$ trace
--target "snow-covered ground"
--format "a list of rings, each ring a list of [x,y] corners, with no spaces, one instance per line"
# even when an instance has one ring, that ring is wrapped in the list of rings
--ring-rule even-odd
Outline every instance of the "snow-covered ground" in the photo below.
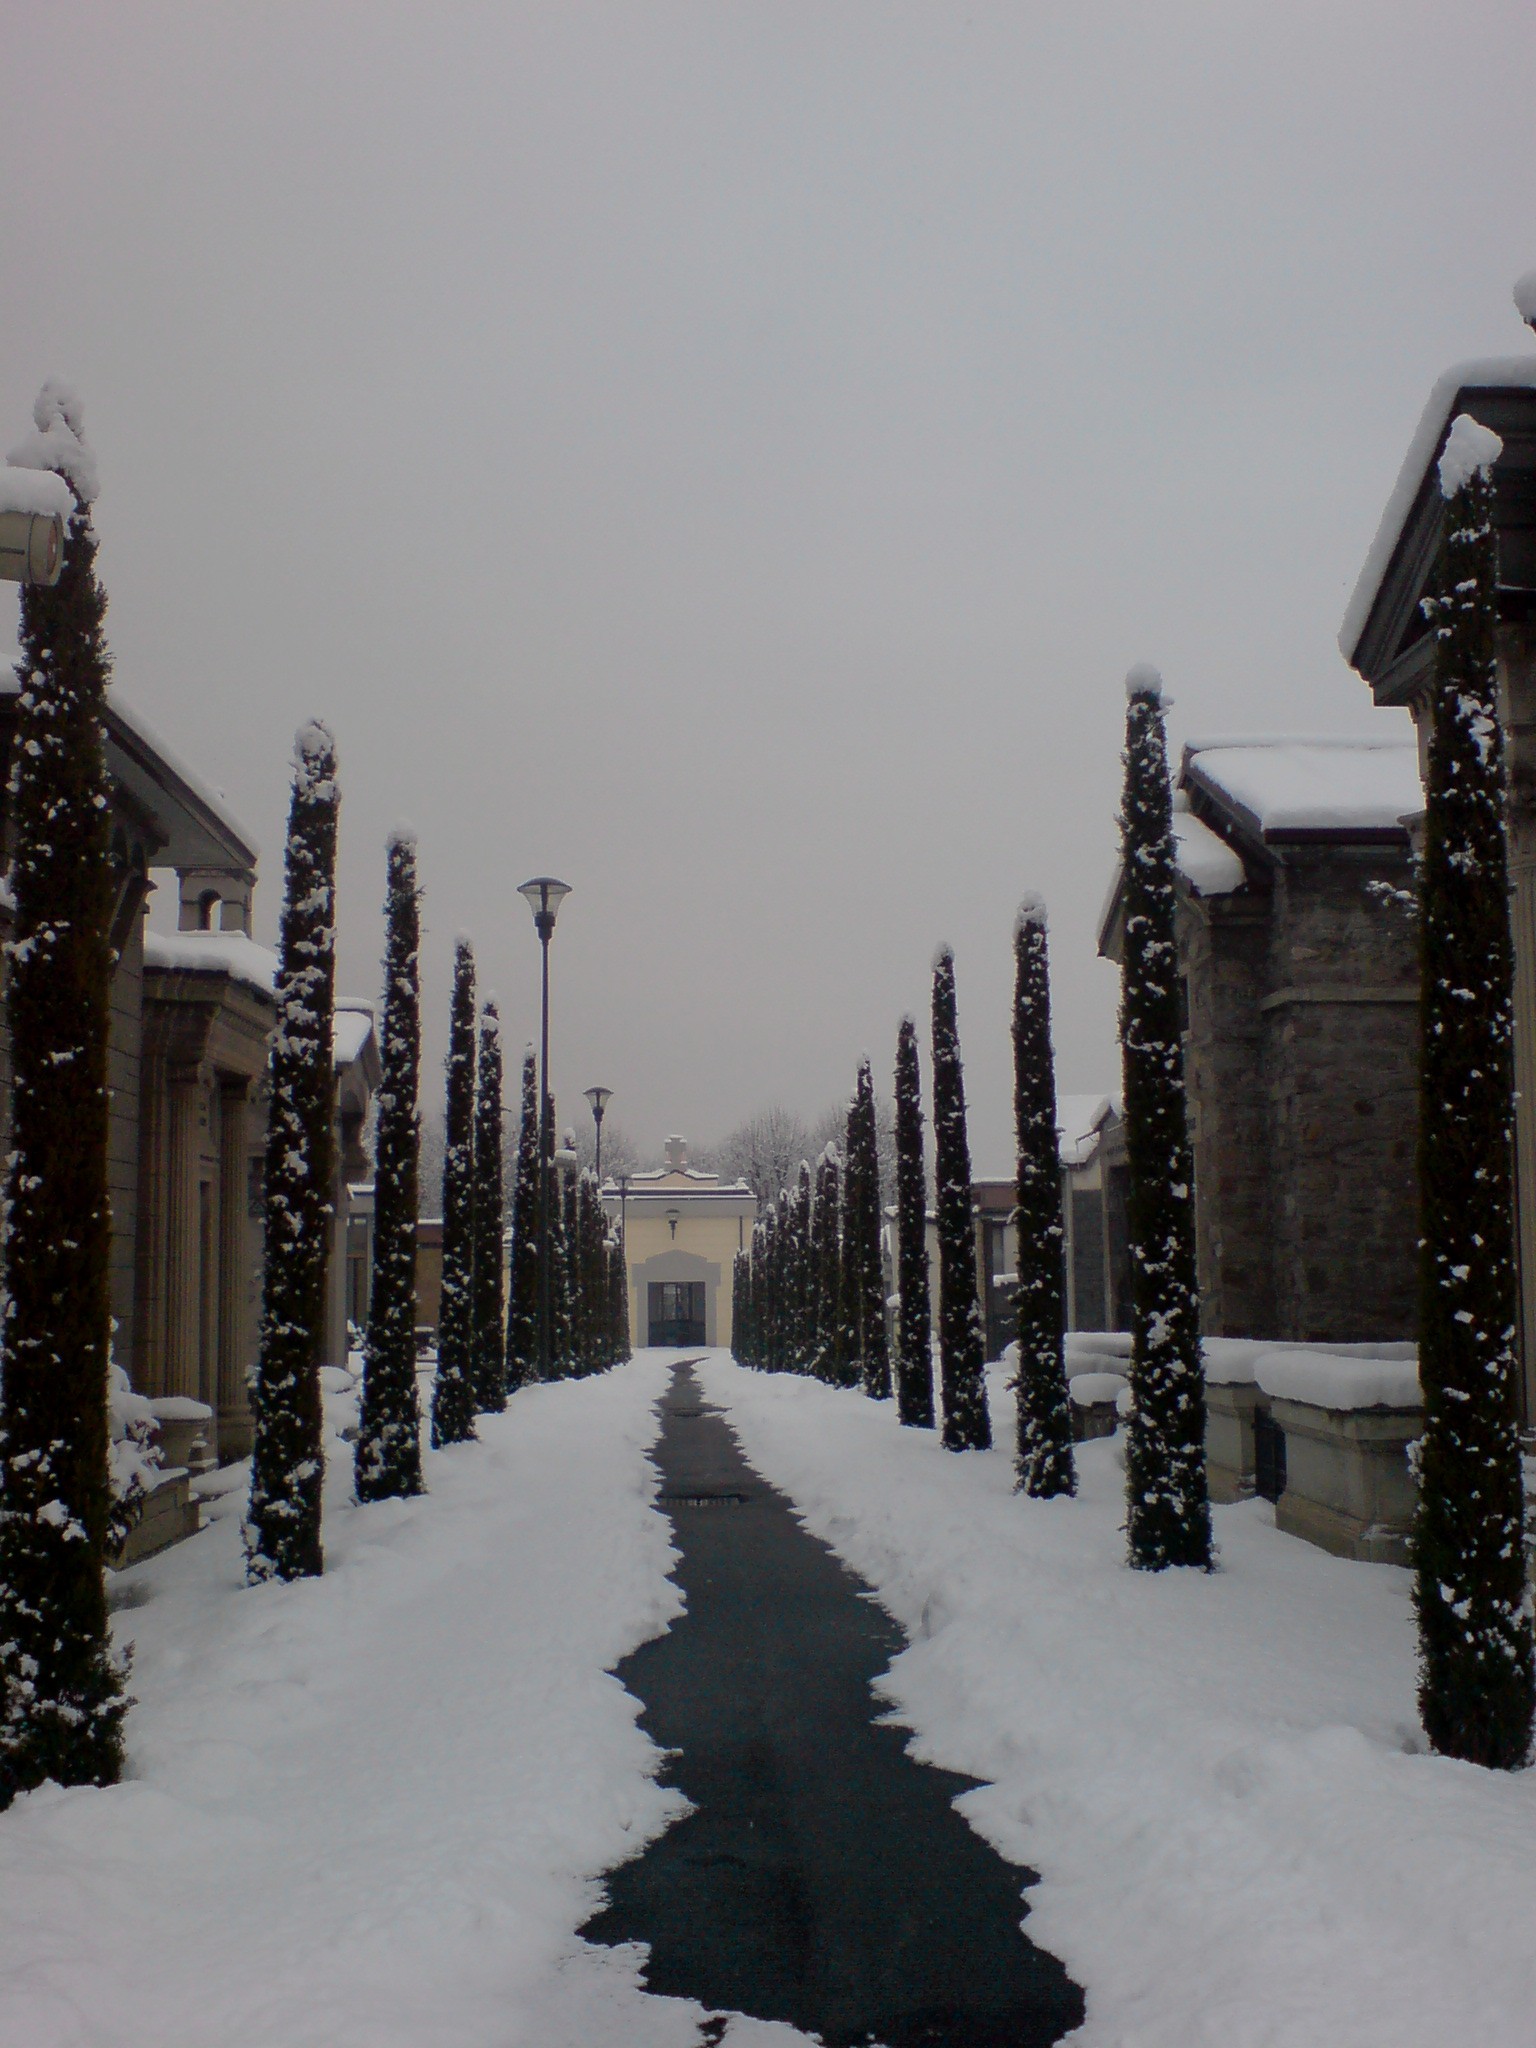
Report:
[[[660,1830],[677,1801],[653,1782],[658,1757],[609,1667],[678,1612],[668,1531],[646,1455],[672,1356],[649,1352],[603,1379],[522,1391],[473,1445],[427,1456],[427,1498],[355,1508],[346,1446],[333,1442],[323,1580],[248,1590],[241,1575],[238,1489],[221,1494],[203,1534],[118,1578],[119,1627],[136,1642],[131,1781],[107,1791],[45,1789],[0,1818],[0,2045],[64,2048],[695,2048],[700,2008],[641,1994],[638,1953],[582,1945],[574,1932],[599,1902],[598,1875]],[[986,1780],[961,1810],[1005,1854],[1040,1871],[1028,1928],[1087,1988],[1086,2044],[1113,2048],[1524,2048],[1536,2040],[1536,1772],[1506,1778],[1424,1755],[1413,1716],[1413,1630],[1403,1572],[1337,1561],[1276,1532],[1263,1503],[1215,1511],[1223,1567],[1216,1575],[1134,1575],[1123,1567],[1115,1444],[1082,1446],[1078,1500],[1028,1503],[1011,1493],[1011,1403],[994,1375],[995,1452],[955,1457],[858,1394],[743,1371],[716,1353],[699,1370],[761,1472],[797,1500],[809,1526],[865,1577],[911,1638],[887,1685],[919,1756]],[[786,2048],[792,2029],[734,2020],[726,2048]]]
[[[604,1378],[519,1392],[505,1416],[481,1419],[482,1442],[427,1456],[428,1497],[360,1508],[350,1504],[350,1450],[332,1442],[323,1579],[249,1589],[242,1584],[238,1490],[219,1498],[212,1527],[116,1579],[121,1631],[135,1641],[130,1782],[109,1790],[44,1788],[0,1818],[0,2042],[7,2048],[639,2048],[693,2048],[700,2009],[639,1994],[637,1956],[579,1944],[573,1931],[600,1901],[594,1876],[659,1829],[678,1801],[652,1780],[659,1754],[634,1724],[638,1706],[605,1670],[678,1612],[667,1521],[650,1506],[657,1480],[647,1458],[668,1361],[655,1352]],[[798,2039],[782,2029],[736,2029],[731,2044]]]
[[[911,1639],[884,1688],[920,1757],[989,1781],[961,1801],[962,1812],[1004,1854],[1039,1871],[1028,1929],[1087,1989],[1087,2048],[1529,2048],[1536,2039],[1536,1771],[1506,1776],[1425,1755],[1414,1712],[1414,1633],[1405,1571],[1337,1560],[1278,1532],[1262,1501],[1214,1510],[1222,1564],[1217,1574],[1133,1574],[1123,1566],[1121,1476],[1112,1440],[1079,1447],[1079,1498],[1032,1503],[1011,1492],[1012,1400],[992,1375],[993,1453],[946,1454],[931,1433],[900,1429],[889,1405],[797,1378],[750,1374],[716,1353],[699,1370],[709,1397],[727,1409],[753,1465],[799,1504],[806,1524],[866,1579]]]

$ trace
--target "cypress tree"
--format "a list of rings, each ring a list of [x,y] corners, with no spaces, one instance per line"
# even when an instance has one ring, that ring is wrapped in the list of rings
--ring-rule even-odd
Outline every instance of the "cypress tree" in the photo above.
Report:
[[[359,1501],[416,1495],[423,1491],[415,1341],[419,1126],[418,1103],[420,1043],[419,988],[419,899],[414,835],[399,830],[389,838],[380,1088],[376,1097],[374,1251],[354,1473]]]
[[[847,1335],[842,1290],[842,1243],[843,1229],[842,1166],[836,1147],[829,1143],[819,1164],[816,1204],[819,1223],[816,1257],[817,1324],[818,1342],[816,1369],[819,1377],[834,1386],[850,1386],[858,1382],[847,1351]]]
[[[538,1211],[539,1138],[536,1057],[531,1045],[525,1052],[521,1088],[521,1112],[512,1201],[512,1253],[507,1325],[506,1372],[510,1391],[537,1380],[539,1373],[540,1309]]]
[[[566,1221],[567,1207],[562,1173],[552,1160],[546,1169],[550,1219],[549,1249],[551,1266],[550,1309],[551,1341],[550,1380],[561,1380],[572,1376],[572,1307],[570,1287],[570,1252]]]
[[[792,1267],[790,1279],[793,1338],[792,1369],[806,1374],[812,1370],[814,1350],[815,1280],[812,1256],[812,1178],[809,1163],[802,1159],[798,1169],[792,1214]]]
[[[109,1637],[103,1569],[110,1504],[108,1394],[110,1348],[107,1058],[113,890],[102,719],[111,664],[103,629],[106,598],[95,573],[94,466],[74,394],[48,384],[33,409],[40,441],[16,452],[23,466],[60,471],[74,490],[59,581],[20,593],[21,686],[9,795],[14,842],[14,917],[6,991],[13,1065],[13,1115],[7,1191],[5,1363],[0,1400],[0,1806],[49,1777],[63,1784],[114,1784],[123,1762],[124,1677]]]
[[[577,1208],[580,1245],[581,1300],[580,1355],[582,1372],[589,1375],[604,1371],[611,1362],[608,1347],[609,1292],[607,1279],[605,1222],[596,1177],[590,1169],[582,1171],[577,1188]]]
[[[1124,917],[1121,1028],[1128,1179],[1127,1212],[1133,1305],[1133,1335],[1129,1377],[1133,1403],[1126,1438],[1129,1557],[1138,1569],[1211,1565],[1211,1536],[1204,1453],[1205,1401],[1199,1336],[1192,1156],[1187,1135],[1175,923],[1175,865],[1160,676],[1154,668],[1140,664],[1129,672],[1124,798],[1121,820]]]
[[[499,1014],[494,998],[483,1006],[480,1027],[473,1148],[474,1193],[473,1312],[473,1371],[475,1406],[480,1413],[504,1411],[507,1397],[504,1318],[504,1271],[503,1242],[505,1218],[503,1167],[502,1065]]]
[[[889,1398],[892,1388],[885,1314],[885,1291],[881,1246],[881,1201],[876,1113],[870,1060],[866,1057],[859,1064],[854,1100],[848,1118],[848,1166],[844,1213],[844,1234],[850,1248],[846,1266],[851,1288],[848,1314],[853,1327],[859,1374],[865,1392],[874,1398]]]
[[[627,1362],[632,1356],[630,1339],[627,1268],[622,1238],[612,1234],[608,1240],[612,1343],[612,1362],[617,1365]]]
[[[1076,1493],[1069,1387],[1065,1369],[1064,1233],[1050,1008],[1046,912],[1043,900],[1031,896],[1021,905],[1015,927],[1016,979],[1013,1026],[1018,1174],[1016,1224],[1018,1283],[1017,1470],[1019,1488],[1032,1497]]]
[[[1503,752],[1495,656],[1497,549],[1491,469],[1502,445],[1497,436],[1463,414],[1454,422],[1439,469],[1445,512],[1436,596],[1425,606],[1436,643],[1421,885],[1420,1370],[1426,1413],[1419,1457],[1420,1499],[1412,1546],[1420,1653],[1419,1704],[1425,1728],[1436,1751],[1496,1768],[1517,1769],[1529,1756],[1536,1691],[1524,1561],[1515,1343],[1517,1292],[1513,1230],[1513,963],[1508,911]]]
[[[897,1277],[898,1291],[896,1383],[899,1418],[904,1425],[934,1427],[930,1291],[927,1234],[927,1199],[924,1167],[919,1059],[915,1021],[908,1015],[900,1024],[895,1073],[895,1137],[897,1212]]]
[[[585,1369],[582,1353],[583,1328],[582,1267],[582,1245],[578,1202],[579,1178],[574,1168],[560,1175],[561,1205],[564,1237],[565,1333],[565,1369],[567,1377],[579,1377]],[[574,1133],[565,1133],[565,1150],[574,1155]]]
[[[265,1187],[265,1254],[259,1354],[252,1392],[254,1435],[245,1537],[248,1576],[252,1581],[320,1574],[322,1567],[323,1416],[318,1371],[322,1347],[335,1166],[333,1128],[334,893],[339,795],[334,744],[326,727],[312,722],[297,733],[288,838],[270,1088]]]
[[[456,941],[446,1073],[445,1149],[442,1188],[443,1232],[437,1367],[432,1396],[432,1444],[436,1448],[475,1438],[475,1331],[474,1320],[476,1047],[475,1042],[475,968],[471,943],[463,935]]]
[[[932,1042],[937,1225],[940,1271],[939,1347],[944,1410],[942,1441],[951,1450],[990,1448],[991,1434],[984,1373],[985,1345],[978,1294],[975,1241],[972,1214],[972,1184],[957,1017],[953,957],[949,947],[942,947],[934,960]]]

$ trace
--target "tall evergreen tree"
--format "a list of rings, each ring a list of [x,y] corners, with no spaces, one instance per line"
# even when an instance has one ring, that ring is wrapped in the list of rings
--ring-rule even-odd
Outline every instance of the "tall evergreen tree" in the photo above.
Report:
[[[419,897],[414,836],[402,829],[389,838],[380,1088],[376,1097],[374,1247],[361,1402],[354,1464],[356,1491],[360,1502],[421,1493],[422,1481],[415,1338],[419,1128]]]
[[[991,1432],[984,1373],[985,1343],[978,1293],[971,1171],[957,1018],[953,955],[943,946],[934,960],[932,1040],[937,1229],[940,1270],[939,1347],[944,1410],[942,1440],[947,1449],[961,1450],[991,1447]]]
[[[1524,1561],[1515,1338],[1518,1305],[1513,1232],[1513,958],[1509,925],[1502,740],[1495,654],[1497,547],[1491,469],[1503,443],[1463,414],[1454,422],[1440,465],[1444,526],[1436,596],[1426,608],[1436,640],[1421,884],[1420,1373],[1426,1403],[1413,1557],[1421,1661],[1419,1699],[1424,1726],[1436,1751],[1485,1765],[1517,1769],[1530,1755],[1536,1685]]]
[[[474,1252],[475,1248],[474,1138],[476,1082],[475,1005],[475,967],[471,943],[463,935],[456,941],[446,1073],[445,1147],[442,1189],[443,1230],[437,1366],[432,1396],[432,1441],[435,1448],[475,1438]]]
[[[851,1289],[848,1311],[854,1332],[859,1375],[865,1392],[876,1399],[891,1395],[891,1373],[885,1314],[885,1291],[881,1244],[882,1209],[879,1170],[877,1121],[870,1061],[865,1057],[859,1064],[855,1094],[848,1121],[848,1161],[844,1207],[844,1235],[849,1247],[846,1269]]]
[[[38,435],[12,458],[21,466],[59,471],[74,492],[59,581],[21,592],[21,685],[9,792],[14,916],[6,989],[13,1067],[13,1113],[7,1191],[5,1357],[0,1419],[0,1806],[49,1777],[63,1784],[114,1784],[123,1766],[124,1678],[109,1637],[103,1569],[110,1504],[108,1398],[110,1332],[107,1055],[113,894],[102,721],[111,664],[103,629],[106,598],[95,574],[95,468],[74,394],[49,384],[33,409]]]
[[[1070,1398],[1065,1366],[1064,1230],[1050,1008],[1046,909],[1040,897],[1029,897],[1021,905],[1015,927],[1016,980],[1013,1024],[1018,1205],[1016,1213],[1018,1374],[1016,1384],[1018,1485],[1029,1496],[1042,1497],[1076,1493]]]
[[[617,1365],[627,1362],[632,1356],[630,1336],[627,1268],[622,1238],[613,1234],[608,1240],[612,1341],[612,1362]]]
[[[507,1396],[505,1351],[503,1238],[505,1217],[503,1169],[502,1062],[499,1015],[494,998],[486,1001],[481,1014],[474,1129],[473,1254],[473,1371],[475,1406],[482,1413],[504,1411]]]
[[[252,1392],[254,1434],[245,1541],[250,1580],[317,1575],[322,1569],[323,1416],[318,1371],[323,1343],[326,1278],[333,1212],[334,1142],[333,1038],[336,844],[339,795],[334,744],[326,727],[312,722],[297,734],[281,928],[265,1178],[265,1257],[259,1354]]]
[[[816,1202],[818,1226],[815,1262],[817,1345],[816,1374],[831,1385],[846,1386],[858,1383],[848,1352],[846,1321],[842,1292],[843,1236],[842,1165],[836,1146],[828,1144],[819,1163]]]
[[[579,1181],[577,1171],[573,1168],[560,1174],[560,1183],[564,1260],[564,1352],[566,1377],[579,1377],[584,1369],[581,1351],[582,1327],[582,1248],[578,1207]],[[574,1133],[565,1133],[565,1151],[574,1156]]]
[[[539,1134],[536,1057],[532,1046],[526,1049],[522,1072],[520,1121],[512,1204],[512,1253],[507,1325],[507,1383],[511,1391],[538,1379],[540,1366],[540,1275],[538,1216]]]
[[[899,1031],[895,1075],[896,1226],[898,1306],[895,1372],[899,1418],[904,1425],[934,1427],[931,1312],[927,1231],[927,1196],[923,1152],[920,1070],[915,1020],[904,1016]]]
[[[549,1223],[550,1297],[550,1353],[548,1377],[553,1382],[571,1376],[571,1327],[570,1260],[565,1218],[566,1212],[562,1174],[551,1158],[546,1167],[545,1185],[547,1192]]]
[[[1199,1334],[1192,1157],[1187,1134],[1175,921],[1175,861],[1160,675],[1140,664],[1129,672],[1124,799],[1121,819],[1124,922],[1120,1024],[1122,1045],[1133,1326],[1130,1384],[1133,1404],[1126,1435],[1129,1561],[1140,1569],[1211,1565],[1211,1535],[1204,1452],[1205,1398]]]
[[[813,1195],[812,1178],[808,1162],[802,1159],[798,1169],[792,1207],[792,1269],[790,1275],[790,1311],[793,1333],[793,1369],[806,1374],[812,1369],[814,1347],[815,1289],[812,1256],[812,1221]]]

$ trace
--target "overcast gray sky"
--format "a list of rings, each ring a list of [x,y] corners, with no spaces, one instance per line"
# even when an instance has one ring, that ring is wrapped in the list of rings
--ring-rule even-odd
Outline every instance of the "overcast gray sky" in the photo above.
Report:
[[[1010,913],[1026,886],[1051,902],[1059,1078],[1064,1091],[1113,1086],[1115,980],[1092,940],[1113,851],[1124,668],[1156,660],[1176,701],[1172,733],[1381,729],[1334,644],[1342,609],[1431,380],[1451,359],[1527,347],[1508,288],[1536,259],[1536,11],[1527,0],[897,4],[872,0],[630,0],[630,4],[6,5],[0,132],[0,447],[19,437],[45,374],[76,381],[103,469],[101,560],[120,690],[228,800],[265,849],[258,935],[275,931],[290,735],[311,714],[333,722],[343,763],[342,983],[375,991],[384,832],[402,814],[422,833],[430,1051],[439,1056],[452,935],[469,929],[517,1043],[536,1027],[537,947],[515,884],[545,870],[574,885],[555,940],[555,1083],[566,1115],[594,1080],[614,1087],[613,1115],[646,1147],[674,1128],[703,1141],[774,1100],[810,1115],[846,1088],[864,1049],[887,1077],[901,1011],[925,1012],[934,943],[954,943],[977,1167],[1008,1157]]]

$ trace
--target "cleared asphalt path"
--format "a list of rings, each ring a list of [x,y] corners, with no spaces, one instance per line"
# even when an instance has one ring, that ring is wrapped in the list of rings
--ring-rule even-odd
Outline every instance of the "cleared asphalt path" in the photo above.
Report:
[[[759,1479],[685,1363],[665,1399],[657,1459],[681,1557],[676,1575],[688,1601],[684,1617],[618,1667],[618,1677],[644,1703],[643,1727],[672,1756],[664,1774],[696,1809],[606,1881],[610,1903],[582,1932],[597,1943],[647,1942],[650,1990],[793,2025],[836,2048],[879,2042],[885,2048],[1030,2048],[1057,2040],[1083,2020],[1083,1997],[1059,1963],[1027,1942],[1020,1928],[1026,1873],[1006,1863],[955,1813],[951,1801],[974,1781],[916,1763],[904,1753],[905,1731],[878,1724],[870,1685],[905,1644],[900,1631],[825,1546],[802,1530],[787,1500]]]

